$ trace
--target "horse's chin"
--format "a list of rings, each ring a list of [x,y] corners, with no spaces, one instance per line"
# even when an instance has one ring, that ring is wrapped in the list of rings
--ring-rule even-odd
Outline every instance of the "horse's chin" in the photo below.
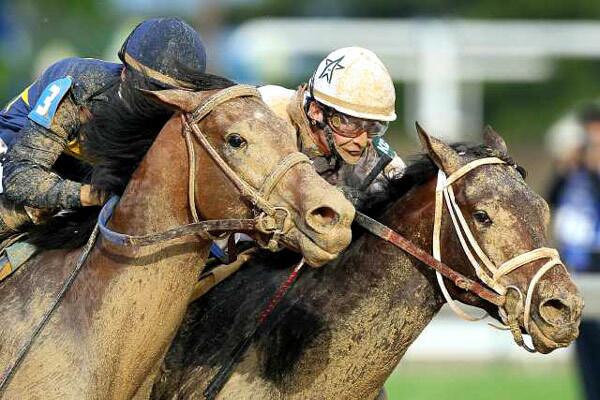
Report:
[[[300,250],[303,255],[305,259],[306,263],[313,267],[319,267],[336,258],[340,253],[329,253],[306,236],[302,236],[304,237],[300,241]]]
[[[559,348],[563,348],[568,346],[571,342],[577,338],[578,334],[578,330],[574,333],[570,339],[563,342],[556,342],[547,337],[540,328],[536,322],[532,321],[529,325],[529,331],[535,350],[543,354],[547,354]]]
[[[330,253],[324,249],[309,237],[303,234],[296,229],[291,229],[285,236],[283,239],[283,244],[287,247],[302,254],[306,263],[312,267],[320,267],[337,257],[341,251],[334,253]]]

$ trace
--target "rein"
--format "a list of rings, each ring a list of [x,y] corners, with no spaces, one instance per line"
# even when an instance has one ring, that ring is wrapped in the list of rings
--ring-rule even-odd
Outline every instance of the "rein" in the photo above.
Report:
[[[96,241],[99,230],[97,224],[93,231],[77,261],[75,267],[64,282],[61,288],[55,297],[50,307],[43,316],[41,320],[37,323],[30,337],[20,348],[17,354],[15,361],[8,365],[4,370],[0,376],[0,395],[5,390],[11,379],[14,375],[30,350],[37,338],[50,319],[55,310],[57,309],[65,295],[72,285],[84,264]]]
[[[457,287],[471,292],[491,303],[501,307],[505,301],[505,297],[497,294],[479,283],[465,276],[454,270],[442,262],[436,259],[406,238],[388,227],[358,211],[357,210],[354,222],[361,226],[374,235],[398,247],[433,269],[440,274],[452,281]]]
[[[260,328],[273,312],[277,306],[284,297],[292,285],[296,280],[304,264],[304,258],[302,258],[295,266],[288,277],[278,288],[267,304],[261,312],[252,330],[247,334],[243,338],[233,350],[227,363],[220,368],[204,391],[203,393],[205,400],[214,400],[231,376],[235,367],[245,353],[256,338]]]
[[[210,233],[217,232],[249,232],[257,229],[257,219],[236,219],[214,220],[201,221],[177,227],[158,233],[136,236],[128,235],[110,230],[107,226],[107,224],[120,198],[119,196],[113,196],[109,200],[103,207],[98,218],[98,228],[103,238],[114,244],[127,247],[143,247],[190,235],[197,235],[207,240],[212,240],[214,236]]]

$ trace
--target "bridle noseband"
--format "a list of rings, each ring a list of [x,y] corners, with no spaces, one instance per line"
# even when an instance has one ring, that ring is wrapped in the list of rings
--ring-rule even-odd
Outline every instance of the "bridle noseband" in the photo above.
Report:
[[[270,195],[285,174],[296,165],[303,163],[311,163],[307,156],[298,151],[292,152],[281,160],[263,181],[260,188],[256,189],[249,184],[226,163],[199,128],[198,123],[208,115],[216,107],[231,99],[239,97],[261,97],[260,93],[255,87],[247,85],[236,85],[218,92],[210,97],[190,114],[182,114],[183,133],[186,141],[190,163],[189,186],[189,203],[194,222],[199,222],[195,201],[195,162],[195,153],[191,138],[192,134],[221,170],[234,185],[240,193],[241,197],[250,203],[257,217],[256,231],[272,235],[266,246],[271,250],[276,250],[279,245],[279,239],[286,232],[291,215],[288,209],[272,205],[269,200]]]
[[[452,184],[479,166],[493,164],[506,165],[505,161],[495,157],[489,157],[473,161],[465,165],[447,177],[443,170],[439,170],[437,179],[433,237],[433,254],[435,259],[441,261],[441,226],[444,201],[449,213],[456,233],[464,252],[480,280],[500,295],[505,295],[508,289],[516,290],[521,300],[523,296],[520,290],[515,286],[503,286],[500,282],[501,278],[521,267],[542,259],[549,259],[536,273],[530,281],[524,303],[522,305],[525,330],[529,333],[531,306],[534,289],[541,278],[551,269],[556,266],[560,266],[567,271],[556,249],[543,247],[524,253],[504,262],[498,267],[494,264],[480,247],[458,205],[453,191]],[[475,321],[485,318],[486,314],[481,317],[474,317],[463,311],[451,297],[446,287],[442,275],[436,270],[437,280],[443,295],[449,306],[458,316],[466,320]],[[535,351],[524,343],[518,324],[516,316],[506,312],[506,304],[500,306],[500,316],[511,331],[517,343],[529,351]],[[477,257],[485,268],[478,262]]]

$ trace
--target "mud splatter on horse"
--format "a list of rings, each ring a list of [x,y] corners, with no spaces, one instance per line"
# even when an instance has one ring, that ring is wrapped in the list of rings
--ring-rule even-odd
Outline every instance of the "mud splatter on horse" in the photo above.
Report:
[[[123,247],[102,239],[97,242],[76,280],[3,393],[3,399],[147,398],[153,378],[185,312],[197,278],[203,267],[211,241],[194,235],[142,248]],[[252,208],[209,155],[207,148],[192,140],[196,153],[195,163],[196,179],[190,184],[197,188],[190,202],[188,177],[191,173],[181,117],[179,112],[164,127],[133,174],[109,224],[110,229],[130,235],[140,235],[162,231],[192,222],[191,203],[195,204],[199,217],[208,219],[252,218]],[[213,103],[219,91],[196,92],[169,90],[153,93],[160,100],[188,114],[209,104],[211,110],[196,124],[230,168],[255,189],[260,188],[276,167],[297,151],[292,135],[283,134],[287,128],[258,97],[247,95],[233,97],[223,103]],[[270,196],[265,195],[274,207],[285,208],[288,217],[280,235],[289,245],[299,249],[311,264],[318,266],[336,256],[349,242],[353,209],[340,193],[319,177],[309,163],[300,163],[288,168],[269,185]],[[72,269],[81,250],[53,250],[41,253],[0,284],[0,365],[8,365],[29,336]]]
[[[367,233],[359,234],[341,257],[319,270],[307,270],[266,325],[217,398],[222,399],[376,399],[384,383],[409,347],[445,303],[433,271],[395,247]],[[544,200],[527,185],[518,166],[509,157],[503,140],[496,133],[488,132],[484,146],[449,146],[420,132],[428,155],[409,167],[404,178],[396,184],[399,198],[377,218],[424,249],[432,250],[436,183],[439,168],[449,175],[471,162],[488,157],[499,157],[505,163],[481,165],[453,184],[457,202],[479,245],[495,265],[545,245],[547,241],[548,208]],[[254,324],[258,313],[286,275],[296,258],[292,254],[261,255],[253,259],[237,273],[191,306],[165,360],[162,377],[155,384],[152,399],[199,399],[221,366],[228,362],[232,350]],[[576,338],[583,304],[574,284],[565,270],[558,266],[547,271],[533,288],[529,330],[537,350],[546,353],[569,344]],[[547,260],[536,260],[503,276],[498,282],[516,288],[505,293],[515,306],[506,310],[524,328],[523,301],[517,293],[527,293],[531,281]],[[447,212],[441,223],[442,260],[473,280],[478,278],[465,254]],[[498,308],[446,282],[452,298],[484,309],[499,319]]]

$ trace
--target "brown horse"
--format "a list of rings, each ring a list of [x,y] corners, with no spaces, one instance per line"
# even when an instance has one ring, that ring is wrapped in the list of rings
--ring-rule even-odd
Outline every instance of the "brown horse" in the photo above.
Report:
[[[374,399],[408,348],[445,303],[433,271],[394,246],[365,232],[336,260],[321,270],[306,270],[258,336],[217,398],[222,399]],[[492,156],[501,158],[507,164],[481,165],[455,183],[456,198],[472,232],[485,252],[496,265],[545,244],[548,208],[544,200],[530,189],[507,154],[503,139],[490,132],[486,137],[486,146],[449,146],[421,132],[420,136],[429,154],[410,166],[405,175],[397,184],[399,199],[377,218],[423,248],[431,252],[434,220],[436,179],[438,167],[450,174],[473,160]],[[288,268],[272,269],[291,265],[295,256],[282,254],[277,259],[263,253],[191,306],[165,360],[162,378],[155,383],[152,399],[198,399],[221,367],[230,360],[232,350],[255,323],[258,313],[288,272]],[[582,303],[575,286],[563,267],[553,267],[534,286],[530,330],[536,350],[545,353],[567,345],[577,337]],[[442,221],[442,260],[468,277],[478,279],[462,249],[449,217],[446,213]],[[505,286],[515,285],[507,294],[507,299],[518,300],[518,291],[526,293],[532,279],[544,262],[539,260],[512,271],[500,280]],[[453,297],[486,310],[498,318],[498,308],[446,282]],[[520,302],[518,309],[505,307],[524,327],[523,306]]]
[[[78,277],[0,397],[4,399],[116,399],[147,398],[153,378],[183,317],[197,278],[203,267],[211,241],[194,235],[141,248],[121,247],[102,238],[95,245]],[[277,165],[297,152],[296,144],[286,127],[259,98],[248,95],[232,98],[221,104],[213,101],[219,91],[195,92],[170,90],[153,93],[158,99],[189,114],[200,105],[213,105],[210,112],[197,125],[227,164],[252,187],[259,188]],[[192,222],[188,188],[189,161],[182,129],[183,121],[178,113],[166,124],[146,154],[129,182],[109,224],[112,230],[131,235],[140,235],[163,231]],[[300,249],[309,263],[318,266],[334,257],[350,243],[350,226],[354,211],[342,194],[319,177],[309,163],[299,163],[285,170],[273,184],[269,200],[274,207],[285,208],[290,217],[283,238],[290,246]],[[11,363],[65,280],[81,251],[54,250],[42,252],[0,285],[0,365],[5,366]],[[203,147],[192,139],[192,145],[196,151],[195,205],[200,216],[207,219],[238,218],[252,217],[250,208]]]

